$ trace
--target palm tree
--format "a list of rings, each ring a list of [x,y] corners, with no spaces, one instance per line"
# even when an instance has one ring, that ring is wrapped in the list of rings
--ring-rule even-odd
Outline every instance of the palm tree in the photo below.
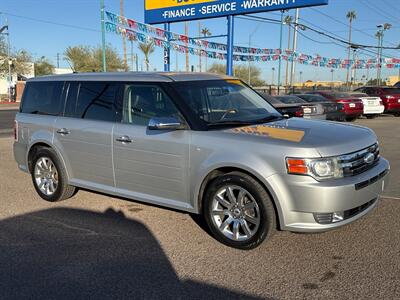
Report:
[[[349,41],[348,54],[347,59],[350,60],[351,48],[352,48],[351,46],[352,28],[352,24],[353,20],[355,20],[357,16],[356,11],[349,11],[348,13],[347,11],[346,17],[349,21]],[[349,80],[350,67],[347,67],[346,84],[348,84]]]
[[[139,43],[139,49],[143,54],[145,57],[146,71],[149,71],[149,57],[154,51],[154,43],[152,42],[145,42],[143,43]]]
[[[201,30],[201,35],[202,33],[203,37],[207,37],[211,36],[211,34],[210,30],[206,27],[205,27]],[[205,69],[207,73],[207,54],[205,57]],[[201,59],[200,57],[200,61],[201,63]]]
[[[293,20],[293,18],[289,15],[284,18],[284,24],[288,25],[288,50],[290,49],[291,31],[291,24]],[[286,87],[288,84],[288,72],[289,60],[287,60],[286,63],[286,68],[285,83]]]

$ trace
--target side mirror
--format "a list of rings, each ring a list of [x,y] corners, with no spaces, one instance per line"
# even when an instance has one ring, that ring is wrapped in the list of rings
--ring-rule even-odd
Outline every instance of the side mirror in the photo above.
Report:
[[[148,129],[151,130],[176,130],[183,129],[185,125],[181,123],[181,121],[174,117],[154,117],[156,118],[151,118],[148,125]]]

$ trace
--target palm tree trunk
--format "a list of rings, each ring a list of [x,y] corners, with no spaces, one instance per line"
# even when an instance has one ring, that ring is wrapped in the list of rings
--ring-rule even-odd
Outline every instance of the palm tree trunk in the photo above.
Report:
[[[347,58],[348,62],[350,60],[351,50],[351,45],[352,29],[352,21],[350,18],[349,27],[349,41],[348,54]],[[349,82],[350,66],[347,67],[346,83],[348,86]]]
[[[286,69],[285,82],[285,86],[289,85],[288,84],[288,72],[289,60],[287,60],[286,63]],[[290,46],[291,34],[291,28],[289,23],[288,25],[288,48],[286,49],[290,50]],[[288,57],[289,59],[289,56]]]

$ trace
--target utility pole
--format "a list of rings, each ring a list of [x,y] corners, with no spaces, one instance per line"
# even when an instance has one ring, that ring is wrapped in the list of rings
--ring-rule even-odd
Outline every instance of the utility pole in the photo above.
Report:
[[[202,63],[201,50],[202,50],[200,46],[199,64],[199,72],[202,72]],[[198,22],[198,35],[200,38],[201,34],[201,24],[199,20]]]
[[[188,43],[186,39],[185,44],[186,48],[185,46],[186,63],[186,72],[189,72],[189,60]],[[188,37],[188,23],[186,20],[185,25],[185,36]]]
[[[127,57],[126,40],[126,36],[124,35],[122,35],[123,45],[123,63],[126,70],[128,69],[127,64]],[[124,17],[124,5],[123,0],[120,0],[120,16],[123,17]]]
[[[11,90],[12,80],[12,76],[11,69],[12,63],[11,52],[10,33],[9,28],[8,19],[6,19],[7,37],[8,51],[8,78],[9,88],[8,86],[9,102],[13,101],[12,100]]]
[[[105,14],[104,0],[100,0],[100,5],[101,19],[101,23],[102,41],[102,58],[103,72],[105,72],[107,71],[106,62],[106,53],[105,34],[105,27],[104,12]]]
[[[298,32],[299,24],[298,26],[299,18],[299,13],[300,9],[298,8],[297,7],[295,14],[295,25],[294,30],[293,45],[292,49],[293,53],[292,55],[291,70],[290,82],[290,86],[293,86],[293,84],[295,80],[295,75],[296,63],[294,55],[295,54],[297,50]]]
[[[135,70],[134,69],[134,61],[133,46],[133,40],[130,40],[131,52],[130,50],[131,54],[130,52],[131,62],[131,71]]]
[[[251,85],[251,65],[252,53],[249,53],[248,58],[248,85]],[[253,35],[255,34],[259,27],[259,25],[257,25],[257,26],[253,31],[253,32],[249,34],[249,51],[251,51],[251,40]]]
[[[280,47],[279,45],[280,53],[279,57],[278,74],[278,94],[279,96],[279,92],[281,80],[281,71],[282,53],[282,42],[283,24],[283,15],[284,11],[282,9],[281,14],[280,31]]]
[[[274,85],[275,83],[275,69],[276,68],[272,67],[272,78],[271,85]]]
[[[57,68],[60,68],[59,62],[60,60],[60,53],[57,53]]]

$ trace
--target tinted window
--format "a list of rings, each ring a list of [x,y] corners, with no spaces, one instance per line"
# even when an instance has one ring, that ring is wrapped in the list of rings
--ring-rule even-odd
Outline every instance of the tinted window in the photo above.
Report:
[[[384,88],[382,89],[383,93],[384,94],[400,94],[400,88]]]
[[[286,104],[294,104],[301,103],[305,103],[307,102],[298,97],[294,96],[280,96],[276,97],[278,100]]]
[[[175,106],[170,99],[160,87],[153,85],[139,85],[129,84],[125,86],[122,122],[147,126],[151,118],[156,117],[173,117],[180,118],[179,113]]]
[[[300,95],[297,97],[299,97],[306,101],[310,103],[325,102],[329,101],[328,100],[328,99],[320,95]]]
[[[26,113],[30,113],[50,115],[58,115],[62,109],[61,97],[63,85],[63,82],[28,82],[23,95],[22,103],[21,112]]]
[[[74,82],[70,83],[67,95],[67,99],[64,116],[71,117],[94,120],[107,121],[116,121],[116,116],[114,107],[115,99],[118,89],[118,85],[114,83],[100,82],[85,82],[77,83]]]

